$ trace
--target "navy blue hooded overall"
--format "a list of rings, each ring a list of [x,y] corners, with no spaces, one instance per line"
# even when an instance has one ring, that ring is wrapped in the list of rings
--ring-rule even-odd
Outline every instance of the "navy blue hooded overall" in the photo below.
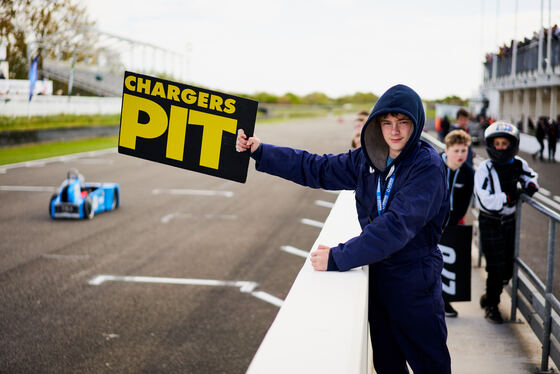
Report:
[[[407,373],[406,360],[415,374],[431,374],[450,373],[450,356],[446,345],[447,331],[444,316],[441,285],[442,256],[437,246],[449,208],[445,168],[438,153],[427,143],[420,139],[425,119],[421,99],[412,89],[402,84],[391,88],[380,97],[363,128],[361,136],[362,148],[337,155],[314,155],[304,151],[264,144],[254,154],[258,170],[290,180],[305,186],[334,190],[355,190],[357,212],[363,233],[330,249],[328,270],[345,271],[359,266],[370,265],[369,316],[375,369],[378,374],[394,374]],[[389,149],[383,137],[379,122],[380,114],[403,113],[412,120],[414,127],[407,143],[397,158],[387,164]],[[387,201],[387,209],[378,215],[376,194],[378,187],[382,198],[393,173],[394,183]]]

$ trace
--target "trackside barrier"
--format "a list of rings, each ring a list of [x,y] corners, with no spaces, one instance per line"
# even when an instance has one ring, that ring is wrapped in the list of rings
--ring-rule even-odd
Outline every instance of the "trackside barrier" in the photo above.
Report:
[[[516,321],[516,310],[519,309],[542,345],[541,372],[547,372],[549,368],[549,356],[556,366],[560,368],[560,303],[553,293],[556,224],[560,222],[560,215],[524,194],[521,194],[521,198],[517,206],[516,212],[517,216],[514,262],[514,270],[512,282],[512,291],[511,320]],[[546,274],[545,284],[541,281],[535,273],[519,256],[522,202],[548,217],[549,223]]]
[[[249,367],[247,373],[254,374],[269,374],[304,373],[341,374],[366,373],[368,369],[368,348],[369,342],[367,325],[368,321],[368,267],[364,266],[345,272],[315,272],[307,258],[280,310],[262,342]],[[313,251],[320,244],[335,246],[361,233],[355,206],[354,191],[341,191],[312,249]]]
[[[511,294],[512,298],[510,320],[515,322],[517,309],[521,312],[542,345],[542,354],[540,372],[549,372],[549,356],[557,367],[560,367],[560,303],[553,293],[556,224],[560,222],[560,215],[525,194],[521,194],[521,198],[517,206],[516,212],[517,216],[516,224],[514,262],[514,271],[512,281]],[[522,202],[549,218],[549,227],[545,284],[536,274],[519,256],[521,226]],[[437,148],[444,149],[445,145],[427,133],[423,133],[423,137]],[[481,267],[481,250],[479,241],[479,257],[478,266]]]

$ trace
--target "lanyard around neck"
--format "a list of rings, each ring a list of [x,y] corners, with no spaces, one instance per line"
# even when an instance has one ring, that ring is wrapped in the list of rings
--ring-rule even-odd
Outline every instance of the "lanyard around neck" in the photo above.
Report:
[[[384,195],[383,200],[381,198],[381,175],[378,176],[377,191],[376,190],[377,204],[377,209],[378,215],[383,214],[387,206],[388,199],[390,195],[394,183],[395,177],[399,166],[396,167],[387,184]]]
[[[458,168],[455,173],[453,180],[453,182],[450,189],[450,211],[453,211],[454,203],[454,190],[457,178],[459,174],[460,170],[460,168]],[[449,184],[449,182],[451,170],[448,166],[447,173],[447,178]]]

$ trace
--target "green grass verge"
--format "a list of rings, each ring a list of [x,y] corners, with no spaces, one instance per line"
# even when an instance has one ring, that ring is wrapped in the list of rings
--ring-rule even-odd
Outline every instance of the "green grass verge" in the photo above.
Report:
[[[120,121],[120,114],[102,115],[79,115],[61,114],[57,115],[24,117],[18,117],[0,116],[0,131],[34,130],[39,129],[64,128],[96,126],[103,126],[118,125]]]
[[[59,142],[53,142],[0,148],[0,165],[22,162],[52,157],[76,153],[85,152],[109,148],[117,146],[118,140],[116,135],[111,137],[105,137]]]

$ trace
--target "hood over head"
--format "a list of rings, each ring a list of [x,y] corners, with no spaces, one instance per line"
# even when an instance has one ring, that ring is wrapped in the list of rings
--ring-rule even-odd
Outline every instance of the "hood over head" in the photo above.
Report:
[[[369,163],[375,169],[382,172],[387,168],[386,164],[389,153],[389,147],[384,139],[379,122],[381,115],[395,113],[403,114],[409,117],[413,124],[412,132],[404,148],[399,155],[392,163],[393,164],[404,157],[411,147],[417,143],[420,138],[425,122],[425,114],[421,99],[417,93],[409,87],[405,85],[399,84],[388,89],[378,100],[362,129],[361,138],[362,150]]]

